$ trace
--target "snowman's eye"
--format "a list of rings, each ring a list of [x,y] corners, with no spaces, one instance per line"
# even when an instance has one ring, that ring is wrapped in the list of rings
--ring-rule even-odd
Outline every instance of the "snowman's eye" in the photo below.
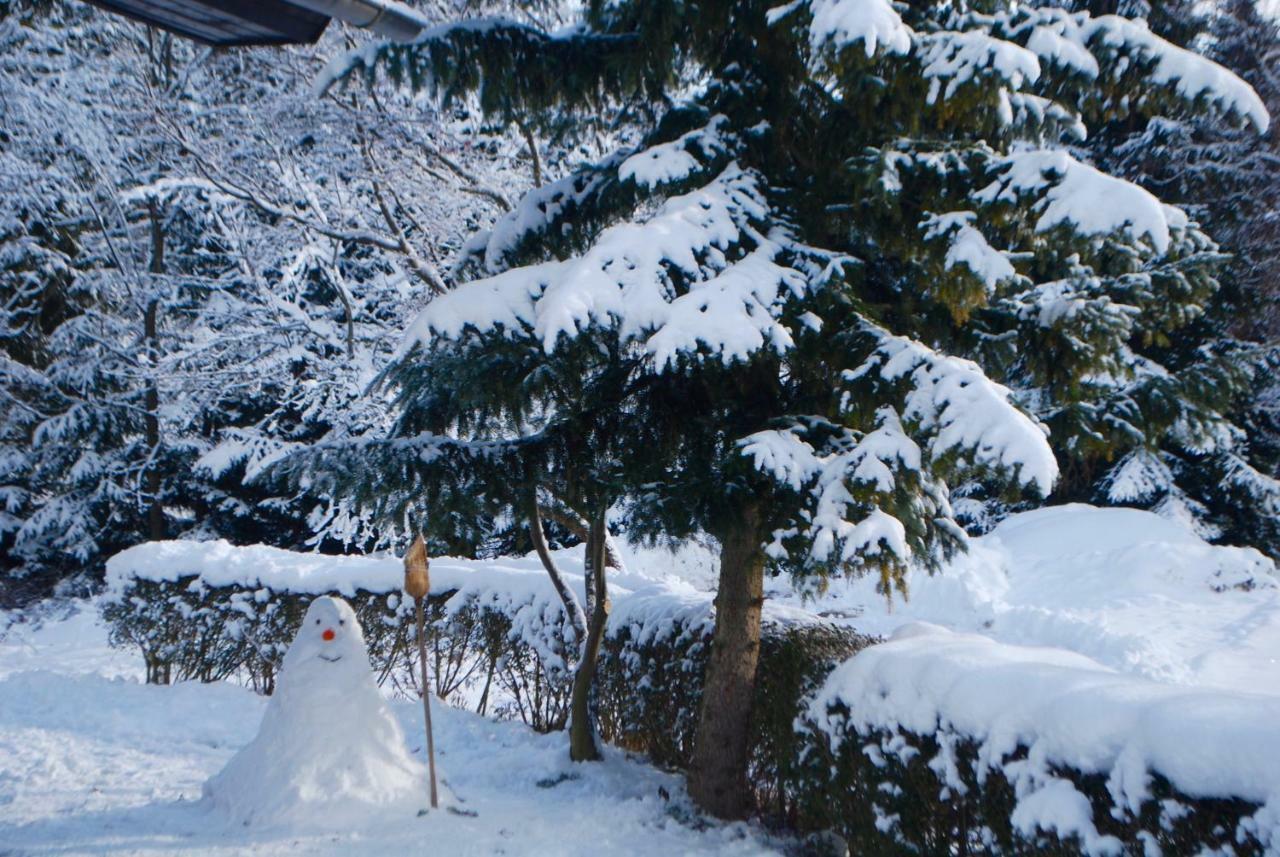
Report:
[[[318,618],[316,621],[315,619],[315,624],[317,625],[321,624],[321,622]]]
[[[345,624],[345,620],[340,619],[339,621],[339,625],[342,626],[346,625]]]

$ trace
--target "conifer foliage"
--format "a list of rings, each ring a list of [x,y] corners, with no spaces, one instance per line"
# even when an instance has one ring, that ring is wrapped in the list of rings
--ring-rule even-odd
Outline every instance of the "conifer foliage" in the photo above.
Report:
[[[1210,113],[1185,116],[1119,115],[1094,126],[1080,148],[1093,162],[1184,208],[1203,223],[1225,257],[1217,275],[1222,288],[1208,301],[1191,334],[1157,338],[1138,350],[1188,380],[1211,378],[1210,384],[1176,394],[1189,402],[1203,401],[1208,388],[1216,393],[1215,409],[1230,413],[1231,421],[1206,432],[1204,418],[1185,419],[1187,404],[1161,405],[1164,416],[1147,420],[1105,456],[1093,451],[1057,450],[1060,457],[1074,458],[1073,479],[1060,487],[1058,496],[1096,502],[1146,506],[1187,524],[1208,539],[1251,544],[1280,557],[1280,533],[1276,521],[1280,503],[1272,397],[1275,364],[1277,277],[1271,261],[1280,249],[1274,214],[1280,199],[1280,141],[1274,125],[1262,135]],[[1210,6],[1175,0],[1151,4],[1129,4],[1144,11],[1154,32],[1189,49],[1196,49],[1239,72],[1273,113],[1280,107],[1280,24],[1264,16],[1252,0],[1235,0]],[[1125,395],[1170,400],[1171,390],[1149,382],[1131,384]],[[1158,410],[1150,405],[1140,408],[1145,415]]]
[[[1049,496],[1060,474],[1054,448],[1108,453],[1168,420],[1207,440],[1229,425],[1218,384],[1239,369],[1227,353],[1193,368],[1163,366],[1151,344],[1195,336],[1222,257],[1186,211],[1071,154],[1090,126],[1123,115],[1184,117],[1207,111],[1240,128],[1266,129],[1269,116],[1252,88],[1227,70],[1156,36],[1141,21],[1004,2],[895,4],[885,0],[795,0],[780,7],[750,0],[593,2],[580,26],[552,34],[496,19],[440,26],[415,43],[360,51],[332,68],[331,78],[391,79],[451,96],[479,86],[486,107],[503,115],[584,115],[605,102],[646,106],[645,139],[536,190],[466,248],[456,274],[467,282],[427,305],[383,379],[395,395],[400,417],[391,440],[323,445],[283,466],[299,485],[324,480],[395,519],[423,502],[438,533],[512,509],[511,496],[543,484],[595,517],[611,507],[635,533],[676,538],[709,531],[722,545],[716,628],[689,790],[705,809],[727,818],[748,812],[746,727],[758,653],[762,577],[767,563],[818,584],[831,573],[876,573],[886,594],[902,588],[908,566],[932,566],[966,542],[951,491],[967,483],[1012,498]]]
[[[245,481],[262,462],[289,445],[386,429],[386,405],[361,394],[395,348],[387,329],[399,326],[443,283],[438,264],[446,237],[511,206],[504,191],[522,181],[524,140],[489,136],[474,109],[426,113],[408,98],[316,99],[310,85],[327,52],[340,52],[352,43],[338,26],[316,47],[214,52],[72,0],[0,2],[0,603],[37,597],[70,576],[93,580],[111,554],[148,538],[219,537],[293,547],[366,548],[387,536],[338,500],[301,491],[284,498]]]

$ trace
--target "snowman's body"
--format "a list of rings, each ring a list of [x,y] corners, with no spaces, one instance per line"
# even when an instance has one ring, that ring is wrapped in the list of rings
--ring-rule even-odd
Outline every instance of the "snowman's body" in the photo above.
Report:
[[[236,822],[246,824],[307,824],[342,825],[366,817],[372,808],[413,814],[427,805],[426,768],[409,755],[401,729],[373,681],[362,633],[352,608],[339,598],[321,597],[309,606],[304,622],[285,657],[276,690],[265,711],[258,735],[203,787],[206,799]]]

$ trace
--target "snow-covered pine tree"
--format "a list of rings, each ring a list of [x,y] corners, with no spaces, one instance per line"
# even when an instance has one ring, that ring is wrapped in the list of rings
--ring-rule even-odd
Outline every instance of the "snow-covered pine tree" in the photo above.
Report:
[[[65,363],[69,332],[85,312],[109,299],[98,291],[103,282],[79,278],[77,268],[110,252],[100,242],[90,248],[86,235],[103,223],[105,198],[88,193],[105,161],[117,165],[136,150],[112,154],[109,142],[87,129],[121,126],[108,119],[103,107],[111,101],[110,87],[102,76],[80,75],[88,57],[98,56],[112,38],[111,30],[80,28],[85,12],[62,17],[53,3],[6,3],[0,23],[4,48],[2,68],[5,151],[0,159],[6,227],[4,291],[7,346],[3,372],[5,404],[0,416],[6,449],[3,479],[11,517],[5,522],[10,540],[4,563],[7,576],[29,584],[40,575],[56,579],[79,570],[86,548],[120,531],[125,545],[134,527],[123,522],[137,508],[97,478],[104,472],[96,440],[121,428],[74,404],[59,379],[80,389],[103,368],[85,363],[73,370]],[[66,431],[82,435],[75,443],[58,443]]]
[[[386,429],[386,403],[361,394],[395,347],[384,332],[415,312],[441,279],[435,268],[445,238],[512,206],[506,194],[529,176],[525,135],[493,136],[464,107],[427,114],[410,98],[314,99],[310,85],[325,52],[350,43],[336,26],[329,46],[215,53],[159,34],[78,2],[22,2],[0,6],[0,101],[4,146],[0,154],[0,285],[3,289],[4,396],[0,403],[0,499],[6,579],[31,581],[98,569],[109,554],[161,530],[145,517],[155,508],[164,534],[333,550],[370,546],[386,535],[341,502],[303,492],[277,496],[245,478],[288,445]],[[153,272],[152,208],[160,218],[161,270]]]
[[[334,490],[395,495],[399,507],[438,479],[454,479],[494,442],[508,450],[555,441],[580,447],[607,432],[611,469],[590,468],[626,506],[633,528],[679,536],[703,529],[718,537],[722,552],[717,617],[689,789],[701,806],[722,817],[748,812],[746,732],[758,649],[762,580],[766,557],[805,578],[841,571],[878,573],[888,594],[911,565],[929,566],[965,540],[949,502],[949,487],[973,479],[1045,496],[1058,475],[1044,427],[1028,413],[1046,414],[1066,444],[1108,445],[1113,430],[1141,432],[1145,414],[1093,408],[1096,387],[1162,377],[1174,403],[1206,391],[1135,351],[1136,344],[1184,334],[1214,290],[1214,247],[1182,210],[1072,157],[1064,147],[1083,138],[1087,121],[1129,111],[1177,115],[1204,109],[1265,129],[1269,119],[1255,93],[1233,74],[1152,35],[1142,23],[1010,3],[893,5],[885,0],[799,0],[786,3],[593,2],[581,26],[551,35],[505,20],[472,21],[431,29],[415,44],[360,51],[335,73],[363,72],[448,93],[478,87],[495,113],[583,109],[605,96],[667,107],[643,144],[588,165],[534,193],[469,246],[458,270],[474,280],[433,301],[412,327],[391,374],[403,411],[395,437],[361,451],[358,444],[302,458],[292,468],[295,479],[313,478],[344,457]],[[1218,418],[1211,395],[1196,410]],[[439,462],[460,452],[448,475]]]
[[[14,551],[14,542],[23,522],[31,515],[39,488],[31,483],[30,437],[41,415],[50,405],[49,390],[41,384],[41,373],[50,363],[48,336],[76,310],[84,297],[75,293],[71,269],[78,251],[73,177],[36,151],[22,148],[21,141],[42,118],[38,111],[26,109],[29,104],[16,96],[15,90],[31,85],[38,74],[24,64],[23,32],[16,23],[20,15],[32,16],[34,9],[22,8],[0,17],[0,78],[17,84],[0,97],[4,120],[0,133],[0,195],[7,201],[0,209],[0,518],[0,574],[10,578],[8,585],[0,585],[0,605],[31,588],[39,590],[42,584],[21,573],[24,563]]]
[[[1153,359],[1184,384],[1172,390],[1167,379],[1140,375],[1123,384],[1094,385],[1087,398],[1094,413],[1108,416],[1115,431],[1095,417],[1091,424],[1107,436],[1104,444],[1079,444],[1062,431],[1050,435],[1064,474],[1056,493],[1057,499],[1146,506],[1187,525],[1206,537],[1280,552],[1274,521],[1280,490],[1266,438],[1267,410],[1258,403],[1258,387],[1270,383],[1269,351],[1241,338],[1264,338],[1273,266],[1260,262],[1275,256],[1276,230],[1269,224],[1280,193],[1275,131],[1262,135],[1211,112],[1183,115],[1132,111],[1109,114],[1090,124],[1088,137],[1071,148],[1076,157],[1135,183],[1187,211],[1218,244],[1223,257],[1215,275],[1223,287],[1206,301],[1202,315],[1175,336],[1158,336],[1131,343],[1138,356]],[[1272,112],[1280,105],[1274,69],[1279,60],[1276,24],[1261,17],[1251,0],[1207,6],[1181,0],[1106,2],[1062,3],[1068,9],[1142,15],[1154,33],[1186,49],[1199,51],[1240,73]],[[1001,503],[959,502],[970,524],[993,524]],[[1141,416],[1136,431],[1129,428],[1126,414]],[[1197,408],[1211,398],[1209,411]]]

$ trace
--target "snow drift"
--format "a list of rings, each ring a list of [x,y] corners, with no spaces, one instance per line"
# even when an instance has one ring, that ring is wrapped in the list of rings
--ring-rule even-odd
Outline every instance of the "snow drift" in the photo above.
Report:
[[[971,540],[970,548],[933,577],[918,572],[908,577],[910,599],[889,604],[875,593],[872,580],[833,584],[825,596],[807,606],[816,612],[843,615],[860,631],[886,637],[906,622],[923,621],[1017,645],[1050,646],[1079,653],[1109,668],[1169,683],[1280,694],[1280,590],[1272,561],[1254,549],[1212,545],[1180,526],[1147,511],[1072,504],[1012,515],[986,536]],[[775,583],[770,598],[791,600],[788,588]]]

